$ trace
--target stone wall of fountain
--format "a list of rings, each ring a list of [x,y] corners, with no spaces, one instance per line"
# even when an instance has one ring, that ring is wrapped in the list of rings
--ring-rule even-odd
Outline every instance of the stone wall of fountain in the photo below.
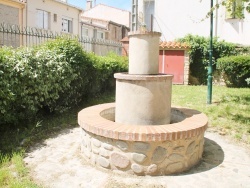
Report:
[[[129,73],[118,73],[114,75],[116,79],[116,103],[112,103],[93,106],[82,110],[78,115],[78,122],[82,129],[82,137],[81,148],[84,158],[92,164],[106,169],[123,171],[127,173],[139,175],[162,175],[182,172],[190,168],[199,162],[202,156],[204,140],[204,133],[207,126],[207,117],[203,114],[195,110],[184,108],[171,108],[171,101],[172,75],[168,75],[158,74],[159,40],[160,33],[154,32],[134,32],[129,34],[130,44]]]

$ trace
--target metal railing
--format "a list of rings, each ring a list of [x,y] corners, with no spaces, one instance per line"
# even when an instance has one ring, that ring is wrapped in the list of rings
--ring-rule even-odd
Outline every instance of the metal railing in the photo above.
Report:
[[[21,27],[18,25],[12,25],[4,23],[0,23],[0,47],[3,46],[11,46],[15,48],[16,47],[25,46],[29,47],[33,46],[38,45],[49,40],[52,40],[62,36],[74,39],[77,39],[81,44],[85,51],[89,52],[93,52],[98,55],[105,55],[109,52],[112,51],[117,54],[121,56],[122,48],[122,44],[118,42],[109,40],[100,39],[85,37],[80,37],[77,35],[70,34],[66,33],[62,33],[54,32],[47,30],[31,27]]]

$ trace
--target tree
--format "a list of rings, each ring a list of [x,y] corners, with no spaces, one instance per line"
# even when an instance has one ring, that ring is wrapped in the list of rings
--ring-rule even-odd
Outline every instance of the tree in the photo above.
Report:
[[[245,10],[250,13],[250,0],[223,0],[216,4],[215,4],[213,8],[208,12],[206,18],[210,17],[211,13],[212,12],[216,9],[217,9],[221,6],[225,6],[227,10],[228,13],[230,14],[231,18],[235,18],[242,19],[244,18],[244,10]]]

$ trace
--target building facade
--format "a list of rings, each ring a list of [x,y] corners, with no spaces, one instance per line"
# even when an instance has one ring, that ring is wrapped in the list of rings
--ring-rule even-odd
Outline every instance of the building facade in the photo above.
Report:
[[[97,6],[92,7],[92,1],[88,0],[87,1],[87,6],[85,7],[89,8],[87,10],[83,12],[82,16],[94,18],[98,19],[111,21],[118,24],[123,25],[127,27],[130,27],[130,19],[131,13],[128,11],[116,8],[101,4],[95,5]]]
[[[203,1],[191,0],[187,1],[181,0],[177,0],[173,1],[169,0],[138,0],[138,18],[140,26],[146,25],[147,30],[152,31],[150,30],[161,32],[162,34],[161,40],[166,41],[171,41],[183,37],[188,34],[198,35],[208,37],[210,30],[210,19],[205,17],[210,10],[210,1]],[[244,12],[245,19],[240,19],[235,16],[229,16],[228,12],[224,6],[219,6],[221,7],[214,11],[214,24],[213,28],[214,32],[214,36],[216,36],[229,42],[232,42],[237,44],[250,45],[250,13]],[[218,3],[218,0],[214,0],[214,4]],[[236,9],[232,6],[232,10]]]
[[[0,23],[13,24],[19,25],[21,26],[26,25],[25,20],[26,14],[25,16],[26,1],[21,0],[17,1],[7,0],[0,0]]]
[[[21,27],[33,27],[39,29],[48,30],[56,32],[70,33],[76,35],[80,34],[81,28],[80,21],[80,17],[83,10],[75,6],[68,4],[66,0],[35,0],[37,1],[31,0],[0,0],[0,23],[4,23],[12,25],[18,25]]]
[[[79,8],[72,5],[68,4],[66,0],[36,0],[34,3],[34,0],[27,0],[27,26],[31,27],[35,27],[41,29],[49,30],[53,31],[58,32],[68,33],[76,35],[80,34],[81,29],[80,24],[80,17],[83,10]]]

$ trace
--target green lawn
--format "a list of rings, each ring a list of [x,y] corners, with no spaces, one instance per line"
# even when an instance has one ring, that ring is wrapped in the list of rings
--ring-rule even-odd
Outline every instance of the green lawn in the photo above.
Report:
[[[209,119],[209,127],[214,128],[221,134],[230,135],[232,138],[245,143],[250,144],[250,89],[244,88],[230,88],[219,86],[213,86],[212,103],[211,105],[206,104],[207,98],[207,86],[181,86],[175,85],[172,89],[172,105],[187,107],[199,110],[207,115]]]
[[[33,183],[23,162],[23,154],[26,149],[33,144],[58,133],[59,130],[77,126],[77,112],[84,107],[107,102],[113,102],[115,99],[114,91],[100,96],[94,97],[85,104],[80,105],[66,113],[58,115],[54,115],[38,116],[35,122],[28,124],[23,124],[18,127],[10,127],[6,130],[0,129],[0,187],[11,187],[15,188],[32,187],[40,187]],[[240,89],[215,86],[213,88],[213,102],[210,106],[206,104],[207,90],[207,86],[188,86],[174,85],[172,89],[172,106],[178,106],[187,107],[199,110],[207,115],[209,119],[209,127],[215,129],[221,134],[231,135],[231,138],[250,145],[250,89]]]

